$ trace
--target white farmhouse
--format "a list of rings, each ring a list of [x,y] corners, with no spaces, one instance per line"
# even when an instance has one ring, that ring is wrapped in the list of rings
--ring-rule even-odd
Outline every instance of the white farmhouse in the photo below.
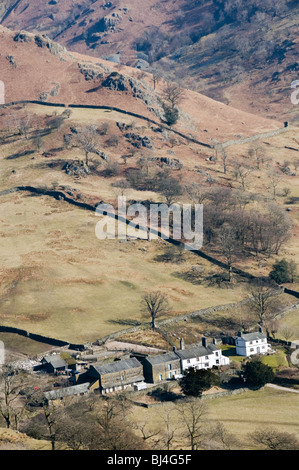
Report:
[[[180,359],[181,363],[181,372],[191,367],[198,369],[208,369],[214,366],[219,367],[219,366],[228,365],[230,362],[229,358],[222,355],[222,351],[220,347],[215,344],[215,342],[208,344],[206,338],[202,338],[202,345],[195,346],[187,349],[182,349],[174,351]]]
[[[243,356],[249,356],[257,354],[264,354],[268,353],[271,349],[271,345],[267,341],[267,337],[260,331],[258,332],[249,333],[245,334],[239,333],[236,339],[236,354]]]

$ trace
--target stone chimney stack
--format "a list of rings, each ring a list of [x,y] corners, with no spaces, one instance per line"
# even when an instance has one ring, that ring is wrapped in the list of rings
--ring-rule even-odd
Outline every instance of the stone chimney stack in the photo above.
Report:
[[[185,345],[184,340],[182,337],[180,340],[180,349],[183,350],[185,349]]]
[[[204,337],[202,337],[202,346],[205,347],[207,346],[207,339]]]

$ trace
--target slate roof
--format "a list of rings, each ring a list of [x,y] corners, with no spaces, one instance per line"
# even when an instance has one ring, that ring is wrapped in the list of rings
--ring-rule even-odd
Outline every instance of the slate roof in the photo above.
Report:
[[[147,357],[146,359],[150,364],[155,365],[166,363],[180,359],[176,353],[174,352],[164,354],[151,356],[152,357]]]
[[[176,351],[176,353],[182,360],[211,355],[214,351],[219,350],[221,349],[214,344],[210,344],[206,347],[202,346],[196,346],[186,349]]]
[[[82,393],[86,393],[89,389],[90,384],[88,383],[84,383],[82,384],[76,385],[46,392],[44,392],[44,395],[47,400],[53,400],[66,397],[68,396],[72,396],[77,395]]]
[[[141,363],[135,358],[130,358],[132,359],[127,359],[118,361],[114,361],[114,362],[102,365],[94,365],[92,366],[100,375],[118,372],[120,372],[124,370],[127,370],[141,367]]]
[[[51,364],[55,369],[61,367],[66,367],[68,366],[67,362],[58,355],[54,355],[50,356],[47,356],[42,359],[42,362],[45,362]]]
[[[251,341],[261,339],[266,339],[266,336],[261,332],[252,332],[254,333],[241,334],[241,338],[245,340],[246,341]]]

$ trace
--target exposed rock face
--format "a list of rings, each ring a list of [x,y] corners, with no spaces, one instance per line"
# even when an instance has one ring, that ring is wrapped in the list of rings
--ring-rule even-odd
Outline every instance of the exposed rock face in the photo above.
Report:
[[[14,41],[17,42],[32,42],[33,38],[32,35],[31,35],[25,31],[19,31],[14,37]]]
[[[122,20],[121,16],[117,13],[112,13],[102,18],[90,27],[87,31],[87,42],[89,45],[94,43],[98,43],[102,38],[102,33],[112,32],[112,33],[116,31],[116,27]]]
[[[178,170],[183,168],[183,165],[180,159],[173,159],[166,157],[162,157],[158,159],[162,164],[162,166],[166,166],[172,168],[170,169]]]
[[[108,88],[112,90],[121,91],[126,91],[128,90],[127,86],[126,79],[123,75],[113,72],[102,82],[102,86]]]
[[[132,132],[130,133],[126,133],[125,136],[134,147],[139,148],[143,147],[151,149],[153,146],[152,142],[150,138],[146,136],[144,137],[142,137],[138,134]]]
[[[74,160],[76,161],[68,162],[63,168],[68,175],[78,177],[84,177],[90,173],[89,169],[85,162],[81,160]]]
[[[51,54],[56,55],[63,56],[61,55],[67,54],[67,52],[66,48],[55,42],[51,40],[48,36],[39,34],[35,35],[31,33],[29,33],[25,31],[19,31],[14,37],[14,41],[17,42],[30,42],[34,41],[37,46],[43,48],[45,47],[48,48]]]
[[[78,65],[81,74],[82,73],[83,74],[86,81],[94,80],[98,80],[103,78],[103,73],[100,72],[96,69],[89,65],[79,64]]]
[[[120,23],[122,18],[120,17],[122,16],[117,13],[111,13],[100,20],[95,26],[97,27],[97,31],[100,32],[105,32],[109,31],[114,30],[115,26],[116,26]]]

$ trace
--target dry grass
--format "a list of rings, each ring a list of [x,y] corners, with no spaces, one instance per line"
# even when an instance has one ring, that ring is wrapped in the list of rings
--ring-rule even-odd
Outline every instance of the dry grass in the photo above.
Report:
[[[170,299],[172,316],[190,312],[210,306],[237,302],[244,297],[246,288],[245,284],[237,284],[231,289],[223,289],[189,282],[183,275],[194,265],[201,264],[205,275],[217,272],[218,268],[188,252],[185,262],[179,265],[154,262],[155,257],[166,247],[165,242],[132,241],[125,243],[114,240],[98,241],[94,232],[97,219],[94,214],[47,197],[35,197],[25,193],[0,197],[2,246],[1,255],[0,320],[2,324],[21,327],[30,331],[76,342],[96,339],[116,331],[122,330],[133,321],[148,322],[140,313],[140,298],[147,289],[161,289]],[[104,178],[94,174],[76,181],[56,167],[50,168],[48,164],[82,157],[82,152],[76,148],[59,152],[53,157],[46,158],[36,154],[9,160],[4,157],[19,152],[31,143],[23,139],[3,146],[2,171],[0,177],[0,184],[3,189],[25,184],[50,187],[54,183],[78,190],[86,201],[94,204],[99,201],[115,202],[118,193],[112,185],[118,177]],[[199,177],[193,168],[199,164],[222,184],[232,183],[234,187],[239,187],[239,183],[232,180],[231,169],[232,162],[248,153],[248,146],[236,146],[228,148],[229,160],[229,174],[224,176],[220,160],[214,165],[206,161],[206,154],[200,154],[195,146],[179,145],[173,149],[186,166],[181,175],[187,181],[194,181]],[[60,146],[67,126],[93,122],[99,124],[105,120],[116,128],[115,119],[126,123],[128,118],[117,114],[91,110],[73,110],[71,119],[66,121],[64,129],[44,138],[44,150]],[[285,145],[295,146],[295,130],[270,140],[267,153],[275,161],[283,162],[287,158],[291,159],[295,152],[285,149]],[[239,266],[257,275],[267,274],[275,258],[254,257],[244,262],[238,262]],[[250,176],[250,192],[264,194],[266,167],[260,170],[254,169]],[[130,190],[126,192],[127,199],[157,201],[159,196],[155,193]],[[298,254],[298,244],[295,236],[279,255],[290,259]],[[299,197],[295,177],[284,176],[279,187],[290,186],[292,197]],[[152,132],[157,155],[164,155],[170,145]],[[298,230],[298,203],[292,205],[291,215],[294,221],[294,235]],[[121,154],[128,151],[123,141],[114,152],[113,160],[120,160]],[[32,106],[29,110],[42,116],[45,112],[42,107]],[[279,196],[278,202],[284,204],[288,201]],[[145,135],[151,131],[147,128],[142,128]]]
[[[295,434],[299,439],[299,398],[298,394],[287,392],[283,392],[273,389],[265,388],[258,391],[247,392],[237,395],[205,400],[208,414],[205,418],[212,424],[222,423],[228,431],[237,437],[245,449],[251,450],[255,448],[248,438],[248,435],[260,427],[279,427],[279,430]],[[188,450],[188,443],[181,433],[183,433],[183,426],[179,422],[179,416],[175,404],[166,402],[162,405],[158,405],[147,409],[139,407],[132,412],[132,420],[140,425],[146,423],[147,429],[153,430],[157,429],[161,430],[165,429],[165,424],[163,420],[170,412],[172,429],[176,429],[175,448]]]

